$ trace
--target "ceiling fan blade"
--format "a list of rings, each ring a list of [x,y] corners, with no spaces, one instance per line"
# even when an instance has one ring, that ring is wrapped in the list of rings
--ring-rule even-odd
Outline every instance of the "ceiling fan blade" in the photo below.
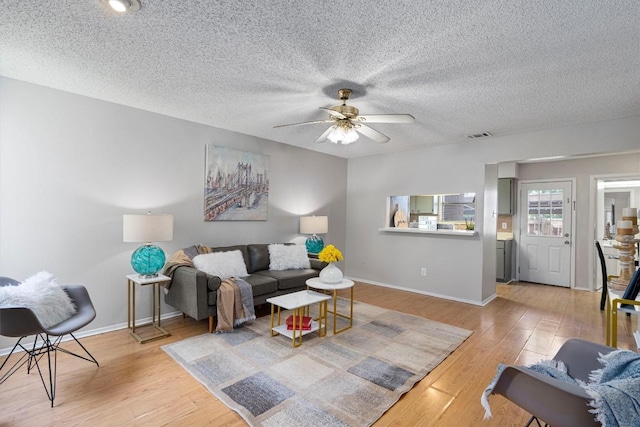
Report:
[[[303,125],[311,124],[324,123],[332,123],[335,121],[333,120],[328,119],[326,120],[322,120],[305,122],[289,124],[280,125],[274,126],[274,128]]]
[[[346,119],[347,117],[341,113],[330,108],[323,107],[319,107],[320,109],[325,110],[333,117],[337,118],[338,119]]]
[[[361,115],[352,120],[354,121],[370,123],[412,123],[416,121],[413,115],[407,114],[374,114],[372,115]]]
[[[326,141],[328,136],[331,132],[333,130],[333,126],[330,126],[323,134],[314,141],[314,143],[322,143]]]
[[[365,125],[361,124],[353,128],[358,132],[371,139],[379,143],[387,143],[390,139],[389,137]]]

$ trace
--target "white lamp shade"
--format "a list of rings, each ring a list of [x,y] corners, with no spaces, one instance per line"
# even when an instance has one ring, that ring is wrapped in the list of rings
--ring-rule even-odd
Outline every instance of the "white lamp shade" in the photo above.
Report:
[[[305,216],[300,218],[300,233],[305,234],[324,234],[328,233],[328,216]]]
[[[173,215],[163,214],[152,214],[127,214],[123,215],[123,242],[152,242],[171,241],[173,238]]]

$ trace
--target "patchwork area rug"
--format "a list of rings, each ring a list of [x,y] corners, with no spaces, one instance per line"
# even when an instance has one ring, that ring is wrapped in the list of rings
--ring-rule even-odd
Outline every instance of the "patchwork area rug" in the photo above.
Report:
[[[472,331],[354,301],[354,328],[333,336],[332,315],[328,318],[328,335],[320,338],[315,332],[305,336],[301,347],[292,348],[291,340],[283,336],[270,337],[270,316],[263,316],[231,333],[221,334],[205,334],[161,347],[222,402],[237,413],[251,426],[370,426],[417,382],[423,378],[471,335]],[[339,312],[348,312],[348,301],[339,299]],[[283,320],[289,314],[283,311]]]

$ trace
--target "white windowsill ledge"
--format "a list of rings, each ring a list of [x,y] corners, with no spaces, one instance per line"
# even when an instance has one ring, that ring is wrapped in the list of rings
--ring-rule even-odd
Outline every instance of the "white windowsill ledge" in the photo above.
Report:
[[[416,228],[404,228],[386,227],[384,228],[379,228],[378,231],[385,232],[403,233],[420,234],[426,234],[445,235],[458,236],[471,237],[477,235],[477,232],[474,230],[448,230],[444,229],[436,230],[432,230]]]

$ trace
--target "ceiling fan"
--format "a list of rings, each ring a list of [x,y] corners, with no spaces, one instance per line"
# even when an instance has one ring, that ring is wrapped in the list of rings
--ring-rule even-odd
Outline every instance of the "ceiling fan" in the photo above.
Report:
[[[377,142],[382,143],[388,142],[390,138],[366,125],[364,123],[412,123],[416,120],[411,114],[385,114],[359,115],[359,109],[345,104],[352,92],[350,89],[339,89],[338,96],[343,104],[329,108],[321,107],[319,109],[326,110],[329,114],[329,118],[325,120],[321,120],[273,126],[276,128],[280,127],[293,126],[322,123],[334,123],[314,142],[319,143],[329,140],[337,144],[349,144],[355,142],[358,138],[359,133]]]

